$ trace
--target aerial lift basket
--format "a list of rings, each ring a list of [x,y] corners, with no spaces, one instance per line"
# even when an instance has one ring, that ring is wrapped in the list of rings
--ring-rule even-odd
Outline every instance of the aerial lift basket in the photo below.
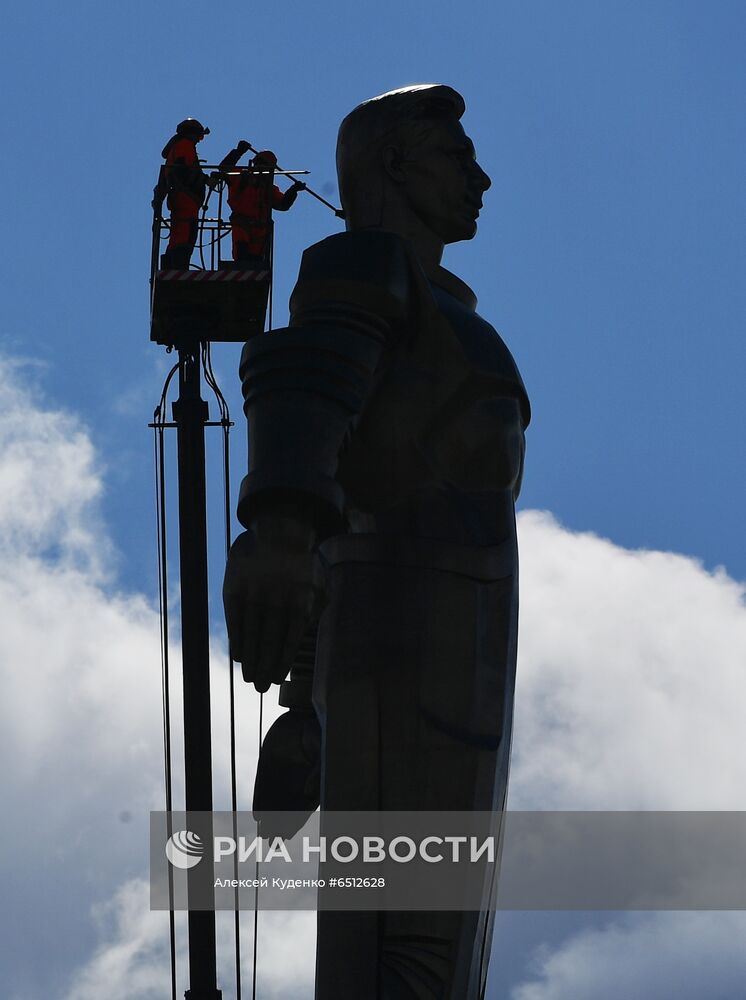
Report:
[[[272,223],[268,220],[267,250],[263,258],[244,262],[223,259],[230,246],[230,223],[224,216],[223,182],[217,184],[217,215],[208,217],[206,205],[199,219],[197,243],[188,269],[168,267],[162,257],[170,231],[170,219],[162,214],[162,204],[154,201],[153,232],[151,262],[151,341],[167,347],[181,348],[204,341],[243,343],[252,336],[264,331],[272,278]],[[274,171],[265,169],[261,173],[262,182],[270,186],[274,183]]]

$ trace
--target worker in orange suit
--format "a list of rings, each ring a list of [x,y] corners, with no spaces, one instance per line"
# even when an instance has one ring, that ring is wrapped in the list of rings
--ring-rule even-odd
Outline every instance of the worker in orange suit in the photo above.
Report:
[[[306,185],[298,180],[284,193],[273,182],[272,170],[277,166],[277,159],[273,152],[266,150],[257,153],[250,162],[248,170],[226,173],[228,192],[227,198],[231,211],[230,219],[232,230],[233,258],[237,261],[253,261],[266,263],[269,253],[269,239],[272,210],[286,211],[294,204],[299,190],[304,189]],[[242,140],[224,157],[219,166],[223,172],[232,171],[241,157],[251,146],[248,142]]]
[[[162,198],[165,194],[170,215],[170,232],[167,250],[162,259],[162,267],[188,269],[192,252],[197,241],[199,212],[203,203],[208,180],[202,171],[197,153],[197,144],[211,131],[194,118],[188,118],[177,125],[175,134],[169,140],[162,152],[165,161],[158,187]]]

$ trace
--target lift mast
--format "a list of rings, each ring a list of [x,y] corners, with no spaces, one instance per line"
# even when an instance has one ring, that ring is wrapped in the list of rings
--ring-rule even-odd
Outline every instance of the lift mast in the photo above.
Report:
[[[168,422],[165,407],[168,379],[153,427],[176,429],[177,458],[185,796],[185,806],[191,829],[206,847],[206,863],[187,870],[187,900],[200,899],[200,909],[188,909],[188,983],[184,1000],[223,1000],[217,981],[216,926],[214,908],[204,908],[206,902],[214,899],[212,855],[212,816],[213,802],[206,480],[205,465],[205,428],[210,425],[208,404],[202,397],[202,371],[221,401],[221,425],[225,428],[231,424],[214,380],[208,355],[211,342],[242,342],[264,329],[271,278],[271,260],[249,264],[222,260],[220,244],[231,228],[222,218],[222,201],[219,197],[217,218],[202,217],[199,253],[202,268],[175,268],[163,265],[159,249],[169,227],[155,204],[151,277],[151,340],[178,352],[178,397],[172,406],[172,420]],[[172,920],[171,944],[172,994],[175,998],[175,946]],[[240,970],[237,958],[237,992],[240,997]],[[165,508],[161,531],[165,539]],[[170,764],[167,760],[167,782],[170,782]],[[209,239],[206,254],[201,241]],[[165,476],[161,458],[160,478]],[[167,733],[167,755],[171,738]],[[164,694],[168,698],[168,679]]]
[[[201,360],[198,348],[179,349],[179,396],[172,408],[177,434],[179,537],[184,730],[185,788],[187,814],[200,813],[200,829],[196,831],[206,846],[212,843],[212,762],[207,552],[205,460],[205,426],[208,420],[208,403],[201,398],[200,383]],[[217,985],[215,910],[190,910],[188,914],[189,972],[190,989],[186,993],[186,1000],[221,1000],[222,994]],[[212,893],[212,866],[197,866],[188,872],[188,892]]]
[[[226,404],[212,374],[209,349],[212,342],[241,343],[264,332],[272,277],[272,222],[268,220],[268,242],[264,258],[249,262],[224,260],[220,246],[232,227],[222,217],[222,186],[219,182],[217,217],[208,218],[204,209],[199,225],[199,266],[174,268],[160,255],[163,240],[168,238],[170,222],[162,216],[157,193],[153,204],[154,212],[151,263],[151,340],[178,353],[178,360],[166,382],[153,425],[157,433],[169,426],[177,431],[179,537],[185,781],[185,804],[192,828],[204,845],[210,862],[187,870],[187,899],[214,900],[212,853],[212,770],[205,430],[210,423],[207,402],[201,397],[201,373],[218,399],[224,431],[231,426]],[[223,1000],[217,981],[215,908],[188,910],[189,985],[184,1000]],[[165,494],[162,444],[156,452],[160,478],[161,588],[162,610],[166,608]],[[168,657],[168,635],[164,624],[164,697],[166,759],[167,809],[171,810]],[[165,408],[169,382],[178,369],[179,394],[168,422]],[[308,172],[263,169],[252,171],[262,175],[262,182],[272,186],[275,174],[303,174]],[[171,913],[172,998],[176,998],[175,931]],[[240,951],[238,917],[236,921],[236,1000],[240,1000]],[[233,806],[235,810],[235,759],[232,734]],[[314,192],[309,192],[341,217],[342,213]],[[233,717],[233,690],[231,677],[231,712]],[[228,463],[226,442],[226,481]]]

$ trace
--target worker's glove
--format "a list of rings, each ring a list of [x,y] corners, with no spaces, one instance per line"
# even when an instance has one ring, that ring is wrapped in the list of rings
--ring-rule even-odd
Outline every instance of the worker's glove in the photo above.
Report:
[[[251,147],[250,143],[245,140],[239,140],[236,147],[238,152],[242,155],[248,151]]]
[[[295,191],[305,190],[307,186],[306,183],[300,180],[295,180],[292,186]]]

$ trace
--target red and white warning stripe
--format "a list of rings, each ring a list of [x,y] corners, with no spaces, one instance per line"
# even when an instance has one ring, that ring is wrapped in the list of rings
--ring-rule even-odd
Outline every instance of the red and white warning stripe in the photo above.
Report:
[[[211,271],[207,270],[188,270],[172,269],[159,271],[156,276],[158,281],[203,281],[212,282],[217,281],[238,283],[249,281],[257,282],[264,281],[269,275],[269,270],[239,270],[231,269]]]

